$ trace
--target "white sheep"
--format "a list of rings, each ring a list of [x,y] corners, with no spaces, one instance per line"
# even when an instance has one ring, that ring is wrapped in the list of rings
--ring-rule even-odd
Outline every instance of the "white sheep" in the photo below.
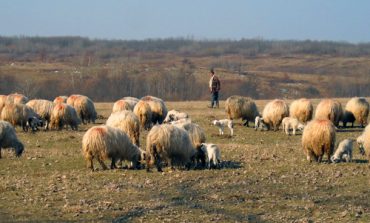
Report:
[[[6,104],[3,109],[1,113],[1,119],[9,122],[14,126],[18,125],[22,127],[23,131],[27,132],[30,126],[32,130],[32,131],[36,131],[41,122],[38,115],[36,114],[32,108],[24,104]]]
[[[221,158],[221,153],[219,148],[217,145],[213,144],[202,143],[201,148],[201,149],[204,153],[206,157],[206,162],[208,170],[209,169],[212,167],[220,168]],[[213,162],[213,166],[212,164]]]
[[[213,125],[218,127],[219,129],[219,133],[220,135],[224,135],[224,131],[223,131],[226,125],[230,130],[230,135],[233,136],[233,121],[229,119],[223,119],[221,120],[213,120],[212,123]]]
[[[15,149],[15,153],[17,157],[21,156],[22,152],[23,152],[24,148],[23,144],[20,142],[16,135],[16,133],[14,127],[8,122],[4,121],[0,121],[0,159],[1,157],[1,149],[4,148],[13,148]]]
[[[134,145],[140,146],[139,142],[140,134],[140,122],[136,115],[131,111],[127,110],[122,110],[124,111],[120,111],[112,113],[109,117],[106,122],[106,125],[113,127],[118,128],[127,134],[131,140]]]
[[[45,126],[45,130],[49,129],[49,125],[51,116],[52,109],[53,111],[54,103],[52,102],[47,100],[37,99],[33,99],[33,100],[28,101],[26,105],[32,108],[37,114],[44,122]]]
[[[256,132],[258,129],[263,130],[267,129],[268,128],[266,124],[264,122],[262,117],[258,116],[256,116],[255,119],[255,123],[254,127]]]
[[[293,131],[293,135],[296,135],[296,130],[298,130],[303,131],[304,127],[304,124],[300,123],[298,119],[290,117],[286,117],[282,120],[283,132],[284,130],[287,135],[290,135],[290,129],[294,130]]]
[[[164,123],[168,123],[170,122],[188,118],[188,114],[183,112],[180,112],[176,110],[170,110],[167,114],[166,118],[164,119]]]
[[[170,124],[174,125],[181,124],[192,123],[191,119],[189,118],[183,118],[185,119],[180,119],[175,121],[171,121]]]
[[[344,160],[347,162],[351,162],[352,160],[352,154],[354,139],[346,139],[342,141],[341,141],[338,146],[334,154],[331,158],[331,161],[335,163],[337,163],[343,160]]]

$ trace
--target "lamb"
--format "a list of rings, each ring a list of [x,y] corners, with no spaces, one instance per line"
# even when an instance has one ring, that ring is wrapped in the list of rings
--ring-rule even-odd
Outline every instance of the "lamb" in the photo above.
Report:
[[[43,121],[45,124],[45,130],[49,129],[49,125],[51,116],[52,109],[53,111],[54,103],[52,102],[47,100],[37,99],[33,99],[35,100],[30,100],[26,105],[33,109],[36,113]]]
[[[233,121],[229,119],[222,119],[220,120],[213,120],[212,123],[213,125],[218,127],[219,129],[219,135],[224,135],[224,131],[223,131],[225,126],[227,126],[230,130],[230,135],[233,136]]]
[[[1,149],[10,148],[14,148],[15,152],[15,154],[18,158],[22,154],[24,150],[24,147],[20,140],[17,138],[15,130],[13,126],[8,122],[4,121],[0,121],[0,159],[1,157]]]
[[[173,167],[175,166],[180,166],[184,165],[189,169],[191,165],[191,162],[194,158],[196,152],[191,143],[188,132],[182,128],[177,127],[173,125],[165,124],[161,125],[155,125],[150,131],[147,136],[146,143],[146,151],[147,157],[146,161],[147,165],[146,164],[147,171],[150,171],[150,167],[153,162],[160,173],[162,171],[161,164],[162,160],[166,161],[169,164]]]
[[[343,124],[343,127],[346,127],[347,122],[351,122],[353,128],[354,122],[355,120],[360,123],[361,127],[365,127],[363,126],[366,125],[369,113],[369,104],[365,98],[361,97],[354,97],[349,100],[346,105],[342,120]]]
[[[220,167],[221,159],[221,154],[220,150],[218,146],[214,144],[210,144],[202,143],[201,149],[204,153],[206,157],[207,162],[207,168],[209,169],[213,167],[218,168]]]
[[[258,115],[259,115],[258,109],[255,103],[252,99],[248,97],[238,96],[235,95],[228,98],[225,103],[225,111],[228,115],[228,119],[232,120],[233,119],[237,119],[242,118],[242,121],[245,121],[244,126],[250,127],[249,126],[249,121],[253,122]]]
[[[73,105],[83,124],[86,124],[91,122],[95,124],[95,121],[97,117],[97,113],[93,102],[91,99],[86,96],[85,96],[82,95],[74,99]]]
[[[53,103],[57,104],[58,103],[66,103],[68,98],[67,96],[58,96],[54,99]]]
[[[93,164],[93,160],[97,159],[101,166],[104,170],[108,169],[104,162],[107,158],[111,159],[111,164],[110,168],[112,169],[116,168],[116,161],[121,160],[127,160],[133,163],[133,168],[140,168],[140,162],[143,156],[144,152],[140,148],[133,144],[129,138],[126,133],[122,132],[120,129],[104,125],[99,126],[95,126],[89,129],[84,135],[82,141],[82,152],[84,157],[88,164],[88,168],[94,169]]]
[[[264,122],[266,124],[268,131],[272,126],[275,132],[276,131],[277,131],[284,117],[288,117],[289,115],[289,108],[287,104],[282,100],[281,100],[276,99],[266,104],[265,108],[264,108],[262,117]]]
[[[325,99],[321,100],[316,109],[315,114],[315,119],[327,119],[331,121],[337,127],[339,126],[339,122],[342,118],[342,107],[340,103],[340,102],[337,101],[332,99]]]
[[[6,105],[5,105],[1,113],[1,119],[9,122],[14,126],[18,125],[22,127],[23,131],[27,132],[30,126],[33,132],[38,130],[38,126],[39,126],[41,122],[39,117],[34,111],[32,108],[24,104],[8,104]]]
[[[12,94],[10,94],[8,95],[6,100],[6,104],[26,104],[28,102],[28,98],[22,94],[16,93]]]
[[[188,114],[184,113],[185,112],[180,112],[176,110],[170,110],[167,114],[166,118],[164,119],[163,123],[169,123],[173,121],[177,121],[183,119],[189,119]]]
[[[267,126],[264,122],[262,117],[258,116],[256,116],[255,120],[255,124],[254,127],[256,132],[259,128],[260,129],[262,130],[267,129]]]
[[[289,111],[290,117],[298,119],[300,122],[305,123],[306,123],[312,119],[313,111],[313,106],[310,100],[309,100],[305,98],[301,98],[301,99],[296,100],[291,103]]]
[[[106,123],[107,126],[118,128],[122,131],[126,133],[131,140],[134,145],[140,146],[139,140],[140,136],[140,122],[136,115],[131,111],[130,111],[124,110],[126,111],[121,111],[113,113],[110,115]]]
[[[329,162],[331,161],[330,158],[333,152],[335,143],[336,134],[335,127],[330,120],[326,119],[318,120],[320,119],[316,119],[309,122],[304,129],[302,136],[302,145],[303,149],[308,161],[312,162],[312,158],[313,159],[318,162],[321,162],[324,155],[326,153]]]
[[[331,160],[333,163],[337,163],[343,160],[344,160],[347,162],[352,162],[352,158],[353,142],[356,140],[352,139],[346,139],[342,141],[341,141],[338,146],[334,154],[331,158]]]
[[[290,135],[290,129],[294,130],[293,131],[293,135],[296,135],[296,130],[298,130],[303,131],[304,127],[305,126],[301,123],[300,123],[298,119],[290,117],[286,117],[282,120],[283,132],[284,130],[287,135]]]
[[[69,125],[70,126],[72,130],[78,130],[78,126],[81,122],[79,118],[75,109],[71,106],[64,103],[60,103],[55,105],[52,111],[50,121],[50,128],[55,129],[61,130],[65,125]]]
[[[142,129],[149,130],[151,127],[151,122],[152,112],[150,107],[148,103],[145,101],[140,100],[135,106],[133,111],[136,116],[138,117],[141,124]]]
[[[149,105],[151,109],[152,114],[151,119],[152,123],[154,124],[158,123],[162,125],[163,121],[167,115],[167,108],[163,100],[159,98],[152,96],[144,96],[146,97],[142,97],[141,100],[146,101]]]

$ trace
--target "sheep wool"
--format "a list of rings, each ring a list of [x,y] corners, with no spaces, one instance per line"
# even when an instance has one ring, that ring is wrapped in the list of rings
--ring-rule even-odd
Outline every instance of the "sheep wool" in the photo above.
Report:
[[[234,95],[228,98],[227,99],[225,103],[225,111],[228,117],[228,119],[237,119],[242,118],[243,121],[245,121],[244,125],[249,126],[249,122],[254,122],[256,116],[259,116],[259,112],[257,107],[252,98]]]
[[[33,131],[37,130],[38,120],[38,116],[32,108],[24,104],[19,104],[15,103],[17,104],[6,104],[3,109],[1,113],[1,120],[7,121],[11,123],[14,127],[18,125],[22,127],[23,131],[28,131],[28,128],[31,127]]]
[[[363,127],[366,125],[369,113],[369,104],[366,99],[367,98],[359,97],[356,97],[352,98],[347,102],[343,116],[343,126],[346,127],[347,122],[352,122],[352,128],[355,120]]]
[[[152,112],[150,107],[148,103],[145,101],[140,100],[135,106],[133,111],[136,116],[138,117],[141,124],[142,129],[146,129],[147,130],[151,128],[151,122]]]
[[[107,126],[109,126],[117,128],[126,133],[131,140],[134,145],[140,146],[139,140],[140,136],[140,122],[136,115],[131,111],[124,110],[124,111],[115,112],[110,115],[106,123]]]
[[[6,104],[26,104],[28,102],[28,98],[22,94],[17,93],[13,93],[8,95],[6,100]]]
[[[1,149],[10,148],[14,148],[16,156],[20,157],[24,150],[24,147],[20,140],[17,138],[15,130],[13,126],[8,122],[4,121],[0,121],[0,159],[1,157]]]
[[[262,117],[265,124],[267,125],[268,129],[273,128],[275,132],[276,131],[277,131],[284,117],[288,117],[289,115],[289,108],[287,104],[282,100],[276,99],[267,103],[263,111],[263,117]]]
[[[141,100],[146,101],[149,105],[151,109],[152,114],[151,121],[154,125],[155,124],[157,123],[162,124],[164,120],[167,115],[167,108],[163,100],[159,98],[152,96],[144,96],[146,97],[142,97]]]
[[[53,102],[56,104],[59,103],[66,103],[68,98],[67,96],[57,96],[54,100]]]
[[[309,100],[305,98],[300,98],[302,99],[295,100],[290,104],[289,113],[290,117],[298,119],[300,122],[305,123],[306,123],[312,119],[313,111],[313,106],[310,100]]]
[[[50,101],[41,99],[33,99],[33,100],[28,101],[26,105],[33,109],[37,114],[45,123],[45,129],[48,129],[49,127],[50,120],[52,111],[54,106],[54,103]]]
[[[95,123],[96,117],[97,119],[97,113],[94,104],[92,100],[86,96],[85,96],[82,95],[74,99],[73,105],[83,124],[91,123],[89,122]]]
[[[60,103],[55,105],[52,111],[50,121],[50,128],[55,129],[61,130],[65,125],[69,125],[70,126],[72,130],[78,130],[78,126],[81,122],[74,108],[71,106],[67,104],[63,103]]]
[[[337,101],[332,99],[324,99],[320,101],[320,102],[317,106],[315,113],[315,119],[327,119],[331,121],[335,126],[338,126],[340,121],[342,117],[342,113],[343,113],[341,104]]]

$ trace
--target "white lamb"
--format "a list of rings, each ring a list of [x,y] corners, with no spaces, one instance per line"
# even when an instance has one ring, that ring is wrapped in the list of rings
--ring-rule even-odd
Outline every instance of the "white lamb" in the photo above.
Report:
[[[218,168],[220,167],[221,159],[221,153],[219,148],[217,145],[213,144],[202,143],[201,148],[201,149],[204,153],[206,157],[207,168],[209,169],[212,167],[210,166]]]
[[[334,154],[331,158],[331,160],[333,163],[337,163],[342,161],[343,160],[347,162],[351,162],[352,160],[352,154],[354,139],[346,139],[342,141],[341,141],[338,146]]]
[[[283,132],[284,130],[287,135],[290,135],[290,129],[294,130],[293,131],[293,135],[296,135],[296,130],[298,130],[303,131],[304,127],[304,124],[300,123],[298,119],[290,117],[286,117],[282,120]]]
[[[230,130],[230,135],[233,136],[233,121],[229,119],[223,119],[221,120],[214,120],[213,119],[212,124],[218,127],[219,129],[219,133],[220,135],[224,135],[224,131],[223,131],[226,125]]]
[[[260,129],[262,130],[267,129],[267,125],[265,124],[262,117],[258,116],[256,116],[255,121],[255,125],[254,127],[256,132],[259,128]]]

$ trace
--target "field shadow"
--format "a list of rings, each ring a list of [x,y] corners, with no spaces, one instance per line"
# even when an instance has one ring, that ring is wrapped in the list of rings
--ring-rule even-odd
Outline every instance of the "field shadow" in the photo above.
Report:
[[[363,132],[363,129],[347,129],[349,128],[343,129],[340,128],[335,131],[340,132]]]
[[[368,160],[358,159],[352,159],[353,164],[354,163],[358,163],[362,164],[369,163],[369,161]]]

